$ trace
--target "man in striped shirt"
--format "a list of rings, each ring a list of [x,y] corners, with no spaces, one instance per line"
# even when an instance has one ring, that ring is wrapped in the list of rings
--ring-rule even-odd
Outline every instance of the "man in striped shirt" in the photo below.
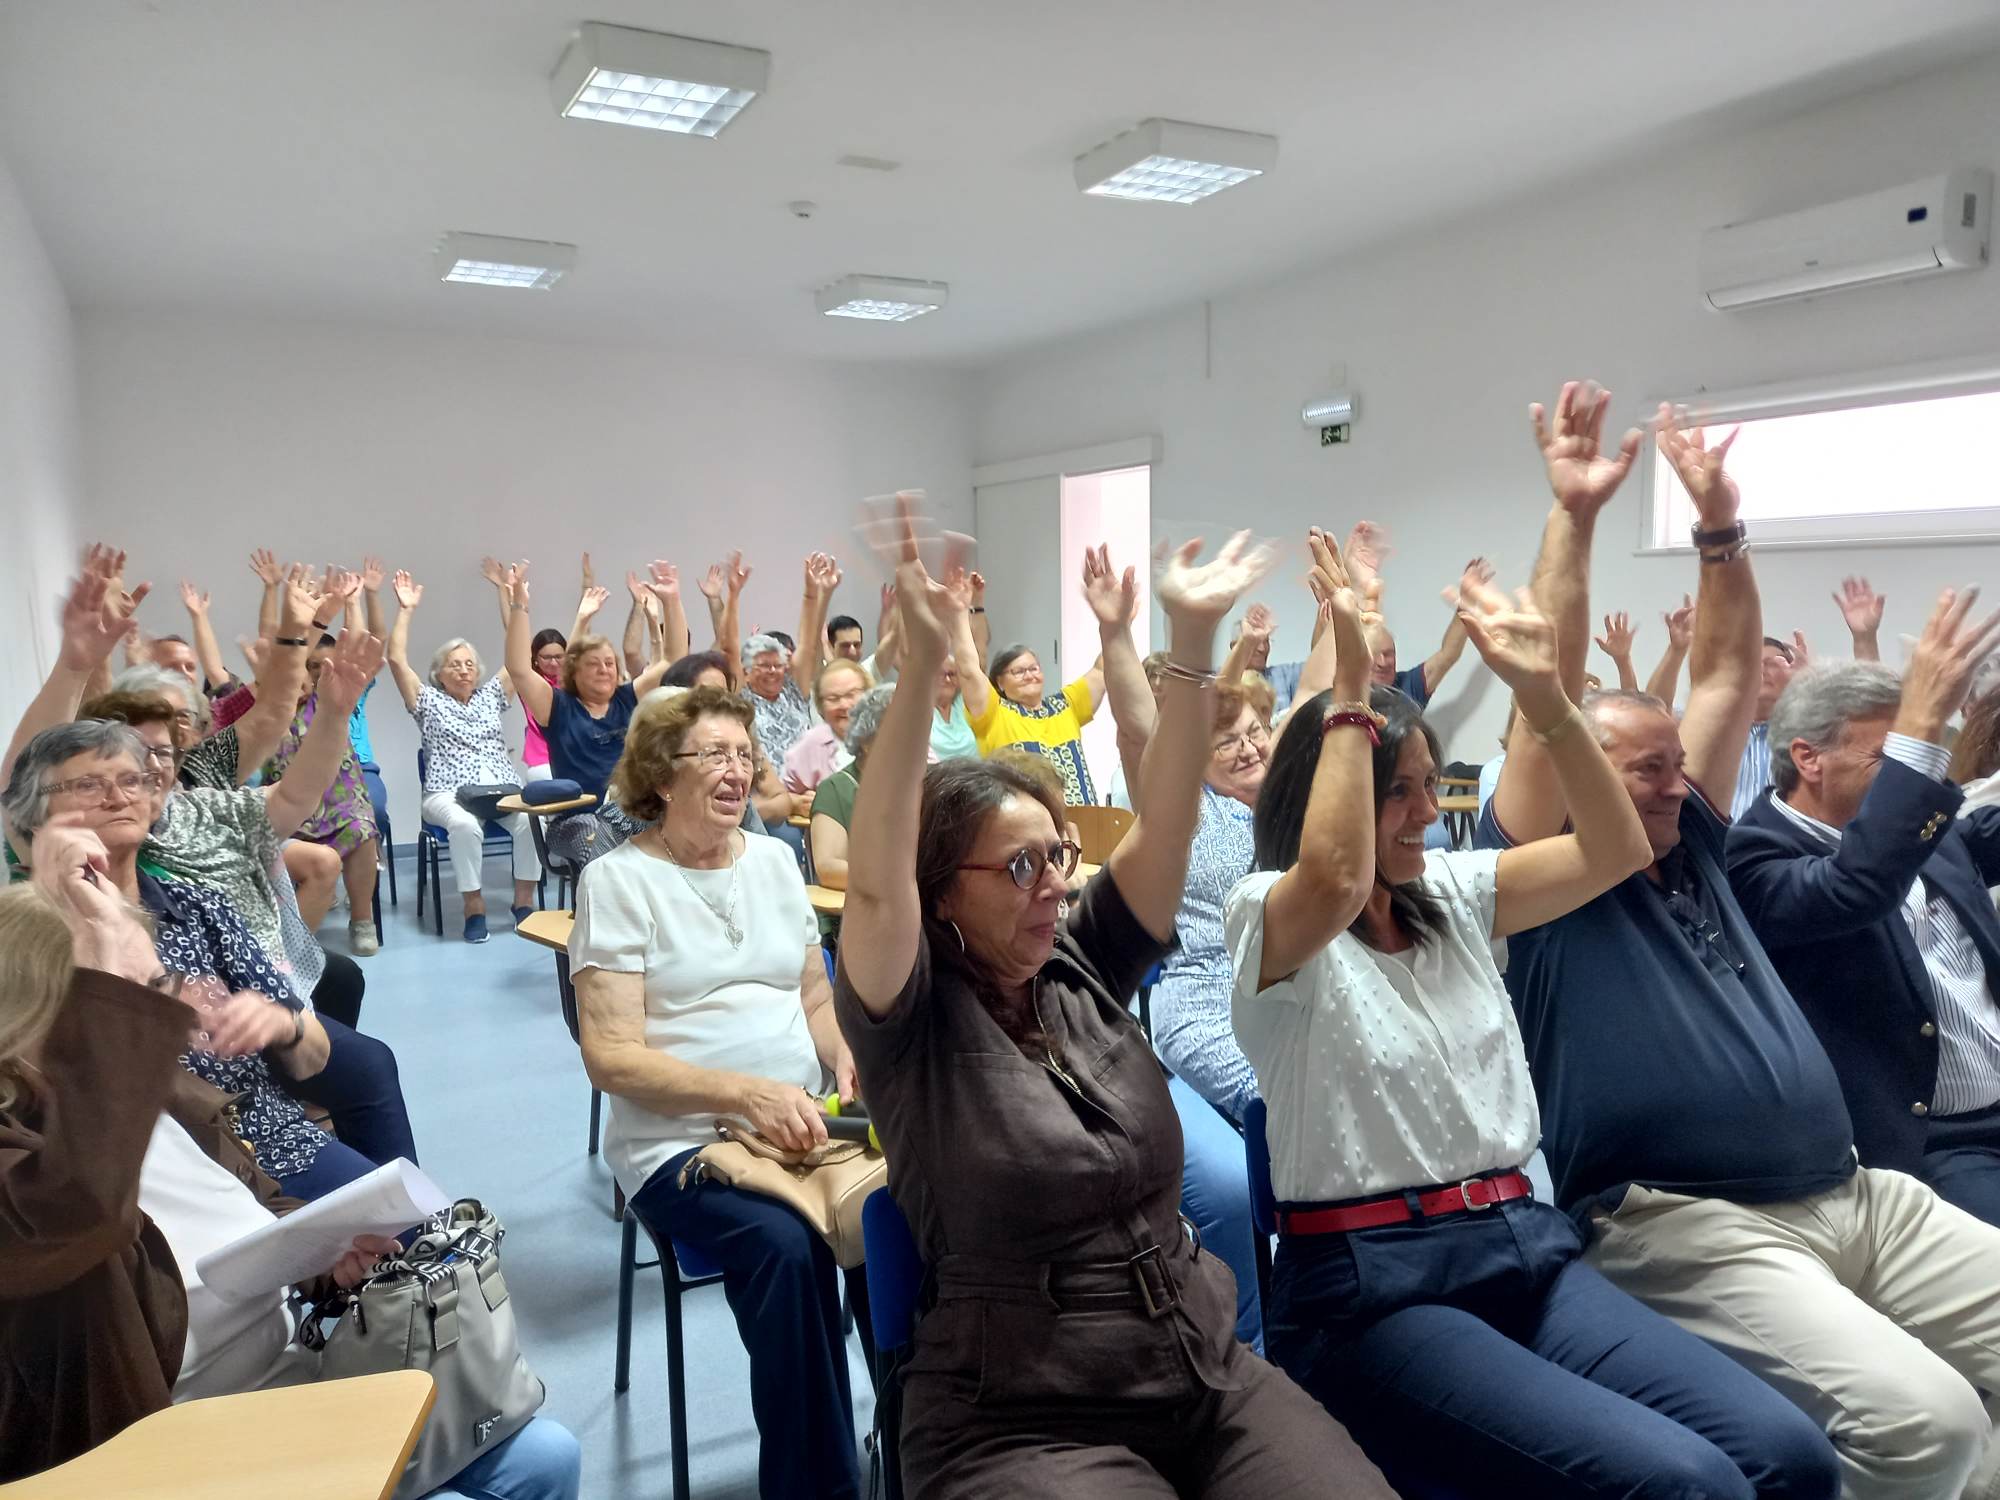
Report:
[[[1994,979],[2000,972],[2000,922],[1986,888],[2000,881],[2000,808],[1956,818],[1964,794],[1948,780],[1943,730],[1965,697],[1973,668],[2000,638],[2000,616],[1979,623],[1969,616],[1970,597],[1946,590],[1902,678],[1875,662],[1834,662],[1793,675],[1769,716],[1775,795],[1758,801],[1727,836],[1730,885],[1771,961],[1816,1030],[1839,1075],[1864,1166],[1908,1171],[1975,1216],[2000,1225],[2000,1015]]]
[[[1738,769],[1730,807],[1731,818],[1740,821],[1772,783],[1769,719],[1777,700],[1796,671],[1804,665],[1806,653],[1803,635],[1795,636],[1795,646],[1769,636],[1762,639],[1760,687],[1749,735]]]

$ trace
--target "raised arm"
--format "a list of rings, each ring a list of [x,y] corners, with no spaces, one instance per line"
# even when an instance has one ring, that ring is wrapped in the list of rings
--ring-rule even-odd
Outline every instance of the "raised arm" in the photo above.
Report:
[[[1257,984],[1259,991],[1290,976],[1355,921],[1373,889],[1376,865],[1372,752],[1374,719],[1368,705],[1371,657],[1352,578],[1341,554],[1328,540],[1320,567],[1326,571],[1331,587],[1322,603],[1330,618],[1326,636],[1336,640],[1332,702],[1323,710],[1315,709],[1316,697],[1295,699],[1294,718],[1284,733],[1319,735],[1320,744],[1295,862],[1273,884],[1266,897],[1261,961]]]
[[[364,621],[367,632],[381,640],[385,635],[381,591],[387,576],[385,565],[379,557],[365,554],[360,575],[364,608]]]
[[[1239,683],[1248,671],[1255,669],[1253,664],[1268,658],[1269,643],[1275,631],[1275,617],[1266,605],[1254,602],[1246,611],[1236,638],[1224,660],[1220,675],[1222,682]]]
[[[959,675],[961,696],[969,722],[976,732],[997,707],[997,693],[986,674],[986,661],[976,642],[972,616],[967,610],[948,623],[950,650]]]
[[[589,631],[608,598],[608,590],[594,585],[584,589],[580,595],[577,607],[567,638],[572,641]]]
[[[1439,646],[1423,664],[1426,696],[1434,696],[1449,673],[1461,659],[1468,642],[1467,630],[1459,614],[1454,613],[1447,625]],[[1481,586],[1490,585],[1495,574],[1491,565],[1484,557],[1475,557],[1467,563],[1461,575],[1461,589],[1468,578]]]
[[[347,723],[365,688],[382,665],[382,641],[365,633],[343,631],[333,652],[322,666],[317,692],[319,708],[283,778],[267,791],[266,814],[280,838],[289,837],[321,804],[349,749]]]
[[[982,663],[991,659],[991,631],[986,606],[986,581],[981,573],[975,569],[968,573],[971,587],[970,626],[975,652]]]
[[[743,563],[741,552],[732,551],[720,567],[721,596],[719,601],[711,599],[711,614],[715,627],[715,648],[724,659],[732,688],[739,689],[743,686],[741,616],[740,597],[753,570]],[[711,569],[711,576],[716,575],[717,569]]]
[[[1530,585],[1537,607],[1556,627],[1560,682],[1572,702],[1581,699],[1590,644],[1588,574],[1596,517],[1627,476],[1643,441],[1638,428],[1628,430],[1615,454],[1605,454],[1599,445],[1611,394],[1590,383],[1566,383],[1551,414],[1538,403],[1531,406],[1531,419],[1555,501],[1547,520]],[[1567,817],[1559,782],[1547,751],[1518,716],[1492,806],[1492,813],[1512,843],[1525,843],[1561,832]]]
[[[1143,759],[1159,715],[1130,631],[1137,612],[1136,570],[1128,566],[1121,575],[1111,565],[1106,546],[1086,549],[1083,560],[1082,586],[1086,602],[1099,622],[1102,670],[1108,700],[1117,731],[1116,742],[1133,804],[1137,808]]]
[[[1754,714],[1761,678],[1762,617],[1760,599],[1747,548],[1740,543],[1700,549],[1700,577],[1690,663],[1690,689],[1681,727],[1687,779],[1726,809]],[[1695,503],[1698,531],[1723,531],[1738,524],[1741,495],[1723,466],[1736,432],[1710,450],[1701,427],[1683,428],[1670,406],[1660,408],[1658,443]]]
[[[873,657],[878,683],[886,681],[896,673],[901,651],[895,597],[894,584],[883,585],[882,594],[885,607],[880,619],[876,647]]]
[[[631,603],[621,642],[621,657],[626,679],[635,679],[645,670],[648,660],[646,645],[650,613],[658,604],[637,572],[628,570],[626,580]]]
[[[886,1017],[915,965],[922,918],[915,875],[922,789],[929,749],[935,679],[948,653],[952,619],[958,612],[945,585],[932,579],[920,559],[910,496],[899,495],[893,554],[904,645],[904,667],[870,750],[868,772],[861,779],[849,831],[847,896],[842,921],[842,963],[864,1009],[874,1017]],[[961,565],[956,555],[948,555],[942,571],[948,575]]]
[[[503,576],[503,590],[509,608],[504,660],[508,677],[525,708],[537,725],[546,728],[551,715],[554,689],[535,671],[532,654],[532,626],[529,611],[529,588],[526,573],[528,565],[524,562],[507,568]]]
[[[1604,616],[1604,634],[1595,638],[1598,648],[1611,658],[1616,669],[1619,689],[1629,691],[1637,690],[1638,682],[1632,658],[1632,653],[1636,630],[1627,611],[1620,611]]]
[[[219,690],[232,679],[219,643],[214,633],[210,618],[210,596],[184,579],[180,585],[182,602],[189,615],[192,643],[207,686],[213,690]]]
[[[510,610],[504,567],[498,560],[489,555],[481,558],[480,567],[481,576],[495,588],[503,639],[509,622]]]
[[[1470,638],[1489,668],[1511,689],[1521,719],[1548,754],[1574,831],[1502,851],[1497,864],[1494,937],[1502,937],[1554,920],[1599,895],[1648,864],[1653,856],[1640,818],[1620,778],[1559,681],[1556,632],[1525,589],[1511,603],[1503,593],[1468,577],[1458,592],[1458,608]]]
[[[677,567],[669,561],[657,558],[649,566],[649,587],[662,608],[662,628],[661,658],[668,666],[691,652],[691,639]]]
[[[825,628],[831,597],[843,578],[839,566],[829,554],[814,553],[806,561],[797,643],[791,662],[792,679],[809,701],[826,651]]]
[[[1678,693],[1679,674],[1692,640],[1695,610],[1692,597],[1685,595],[1682,606],[1663,614],[1663,623],[1668,640],[1661,659],[1646,683],[1645,691],[1671,707]]]
[[[36,734],[73,720],[88,691],[90,682],[123,638],[137,628],[132,620],[112,607],[109,598],[117,567],[115,550],[94,544],[86,550],[80,574],[73,582],[60,612],[61,644],[55,666],[16,726],[0,765],[0,785],[9,778],[17,755]]]
[[[1858,661],[1880,662],[1879,633],[1886,605],[1886,596],[1876,594],[1864,576],[1849,576],[1832,595],[1851,635],[1853,658]]]
[[[232,725],[237,737],[238,780],[246,780],[274,754],[291,724],[304,684],[306,659],[318,636],[308,634],[317,609],[326,607],[297,582],[287,581],[280,592],[280,614],[275,636],[264,647],[255,668],[254,702]]]
[[[250,557],[250,566],[262,584],[257,626],[259,636],[268,639],[274,634],[278,624],[280,612],[280,589],[287,572],[269,549],[254,549]]]
[[[387,642],[386,658],[392,677],[407,708],[414,713],[418,706],[424,682],[410,665],[408,657],[408,639],[411,622],[423,595],[423,586],[415,583],[407,571],[399,570],[394,576],[394,588],[399,606],[398,614]]]

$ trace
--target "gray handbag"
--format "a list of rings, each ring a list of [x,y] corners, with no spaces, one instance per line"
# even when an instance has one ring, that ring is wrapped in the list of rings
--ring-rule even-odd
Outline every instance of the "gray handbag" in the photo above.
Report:
[[[461,1199],[448,1212],[435,1216],[403,1254],[379,1261],[368,1281],[315,1306],[302,1326],[301,1341],[321,1349],[320,1379],[336,1379],[410,1368],[430,1372],[436,1384],[435,1403],[395,1492],[397,1500],[413,1500],[439,1487],[523,1427],[545,1401],[545,1389],[520,1352],[514,1313],[497,1254],[505,1230],[477,1199]]]

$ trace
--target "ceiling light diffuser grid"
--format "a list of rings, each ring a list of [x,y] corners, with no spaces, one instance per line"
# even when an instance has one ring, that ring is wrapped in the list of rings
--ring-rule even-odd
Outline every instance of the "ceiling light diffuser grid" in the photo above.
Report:
[[[946,283],[902,278],[850,275],[815,293],[818,310],[824,315],[874,321],[905,322],[943,307],[949,295]]]
[[[1278,142],[1272,137],[1153,118],[1075,160],[1075,182],[1087,195],[1159,202],[1193,203],[1258,176],[1275,165]]]
[[[566,244],[453,232],[443,237],[435,256],[439,277],[446,282],[517,289],[550,289],[575,266],[576,247]]]
[[[768,52],[596,23],[587,23],[565,54],[550,82],[558,112],[568,117],[711,138],[733,121],[768,84]]]

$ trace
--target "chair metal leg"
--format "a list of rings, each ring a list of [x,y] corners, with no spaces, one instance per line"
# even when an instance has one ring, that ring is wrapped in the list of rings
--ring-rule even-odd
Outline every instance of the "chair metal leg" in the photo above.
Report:
[[[636,1239],[638,1231],[636,1216],[628,1210],[623,1216],[621,1232],[621,1256],[619,1268],[614,1393],[623,1393],[628,1389],[629,1381],[633,1288],[636,1259]]]
[[[425,888],[427,853],[429,846],[428,838],[420,833],[416,848],[417,912],[420,926],[424,917],[425,903]]]
[[[593,1088],[591,1092],[589,1133],[587,1151],[588,1156],[598,1155],[600,1139],[600,1126],[602,1103],[602,1095],[600,1090]]]
[[[689,1473],[683,1330],[681,1311],[682,1290],[675,1260],[663,1245],[660,1263],[666,1285],[664,1301],[667,1332],[668,1396],[672,1452],[672,1479],[674,1500],[689,1500],[691,1486]]]
[[[385,936],[381,912],[381,878],[378,858],[378,868],[375,878],[371,901],[371,914],[377,935],[378,945]]]
[[[384,828],[379,839],[380,847],[379,861],[385,863],[387,867],[390,893],[390,901],[392,908],[399,906],[398,886],[392,834],[388,829]]]
[[[444,934],[442,911],[441,880],[441,869],[444,851],[434,848],[431,863],[431,897],[436,935],[441,938]]]

